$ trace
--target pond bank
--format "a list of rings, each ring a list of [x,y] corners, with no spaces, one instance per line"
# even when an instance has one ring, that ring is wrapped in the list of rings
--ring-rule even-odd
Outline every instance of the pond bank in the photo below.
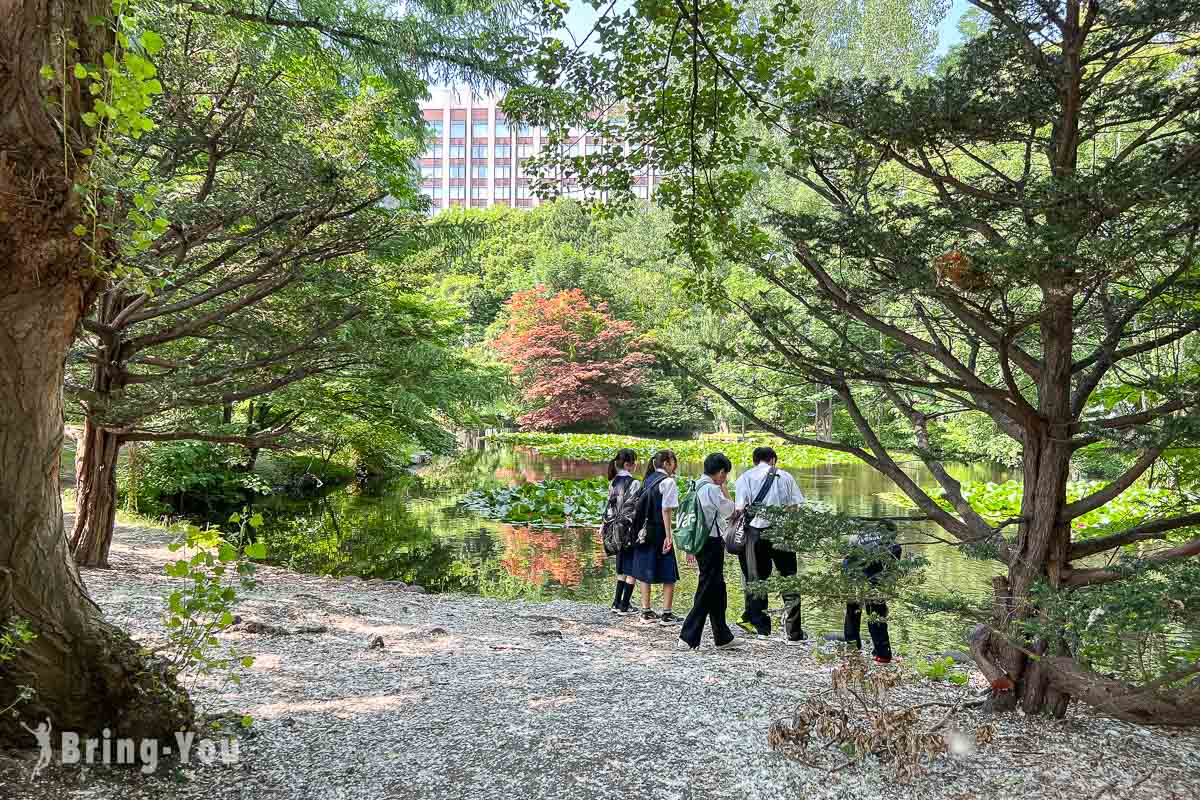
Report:
[[[268,520],[260,534],[274,563],[300,572],[398,580],[421,584],[432,591],[480,595],[496,599],[575,600],[606,606],[611,602],[615,560],[605,555],[594,528],[545,528],[515,513],[510,523],[485,518],[459,503],[477,493],[570,492],[590,480],[604,484],[604,464],[564,458],[550,458],[526,448],[499,445],[440,461],[416,475],[385,485],[378,494],[335,492],[316,500],[279,502],[267,497],[259,506]],[[865,465],[831,464],[791,471],[806,497],[854,515],[908,515],[883,496],[896,486]],[[985,601],[998,564],[967,558],[957,548],[919,543],[916,548],[932,562],[925,571],[928,592]],[[904,653],[923,654],[965,647],[966,623],[920,613],[896,603],[892,613],[893,645]],[[842,630],[843,605],[805,602],[805,625],[815,636]],[[681,564],[681,580],[675,591],[680,608],[690,604],[696,585],[696,570]],[[729,567],[731,616],[740,615],[743,603],[740,574],[731,560]],[[957,478],[977,481],[1000,477],[986,465],[955,468]],[[927,541],[928,522],[905,527],[905,541]],[[926,486],[932,479],[917,465],[908,466],[915,480]],[[689,474],[699,475],[700,466],[691,464]]]
[[[875,766],[830,771],[840,758],[807,766],[768,749],[766,729],[805,697],[829,688],[829,668],[807,650],[760,643],[731,653],[677,651],[674,632],[611,616],[603,607],[562,600],[545,603],[415,593],[381,582],[329,579],[263,567],[258,589],[238,606],[242,629],[226,633],[259,659],[240,686],[200,686],[193,695],[206,710],[250,714],[256,722],[242,741],[237,765],[191,766],[175,777],[166,766],[149,778],[127,769],[52,767],[34,783],[26,781],[33,759],[0,752],[0,797],[27,800],[81,798],[214,798],[246,800],[521,797],[596,800],[633,797],[824,798],[985,798],[1070,797],[1184,798],[1200,792],[1196,758],[1200,736],[1102,720],[1078,709],[1061,723],[1010,716],[996,720],[995,741],[961,756],[943,758],[909,785],[892,786],[886,769]],[[172,580],[162,573],[171,533],[119,525],[112,553],[113,569],[84,571],[90,593],[112,618],[150,647],[163,635],[158,613]],[[913,683],[901,690],[906,702],[958,698],[961,689]],[[989,720],[976,712],[961,712],[949,725],[970,729]],[[930,724],[945,712],[932,707]]]

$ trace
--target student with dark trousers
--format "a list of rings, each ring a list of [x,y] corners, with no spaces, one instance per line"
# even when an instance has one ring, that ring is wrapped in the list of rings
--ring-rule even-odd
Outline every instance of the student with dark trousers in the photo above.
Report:
[[[878,523],[878,528],[853,541],[861,550],[843,559],[843,570],[852,575],[865,579],[872,588],[878,584],[881,575],[887,567],[887,559],[901,559],[902,547],[895,541],[896,525],[888,519]],[[872,641],[874,661],[882,664],[891,663],[892,653],[887,621],[888,609],[887,603],[881,599],[868,599],[863,603],[847,602],[844,626],[844,636],[846,643],[862,650],[861,629],[862,610],[864,604],[868,617],[868,631]]]
[[[739,476],[736,482],[736,507],[739,514],[733,524],[744,524],[744,516],[757,499],[759,507],[796,507],[805,501],[794,477],[777,467],[777,455],[773,448],[763,446],[752,451],[753,468]],[[759,514],[749,521],[750,533],[745,550],[738,556],[745,583],[769,579],[774,570],[786,578],[797,573],[797,554],[776,548],[764,534],[770,523]],[[747,590],[745,597],[745,610],[738,626],[762,638],[770,637],[772,623],[768,610],[768,597],[754,594]],[[788,644],[800,644],[806,637],[801,625],[801,596],[793,591],[782,594],[784,605],[784,637]]]
[[[696,565],[699,571],[698,584],[692,608],[685,619],[679,636],[682,648],[694,650],[700,646],[706,620],[710,623],[716,650],[737,648],[737,642],[726,620],[728,596],[723,570],[725,551],[722,536],[735,509],[727,488],[727,480],[732,467],[730,460],[722,453],[713,453],[706,457],[704,464],[704,474],[695,485],[702,519],[709,532],[704,547],[694,556],[688,556],[688,562]]]

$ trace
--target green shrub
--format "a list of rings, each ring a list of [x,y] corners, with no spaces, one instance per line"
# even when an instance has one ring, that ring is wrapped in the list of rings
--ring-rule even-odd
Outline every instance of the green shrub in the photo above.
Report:
[[[118,473],[118,494],[128,509],[147,515],[160,516],[172,513],[223,517],[228,509],[242,507],[248,493],[270,494],[270,488],[258,475],[242,471],[239,467],[246,455],[242,449],[201,442],[184,441],[159,444],[139,450],[135,468],[131,470],[127,459],[122,459]]]
[[[17,617],[8,619],[0,628],[0,675],[3,675],[3,665],[12,660],[26,647],[37,638],[28,621],[22,618]],[[0,703],[7,704],[0,707],[0,716],[12,712],[17,706],[31,698],[35,692],[31,687],[18,684],[14,698],[10,699],[0,696]]]
[[[256,466],[256,476],[267,485],[276,488],[297,485],[305,475],[314,475],[325,485],[340,485],[354,479],[354,469],[351,465],[313,453],[294,453],[272,452],[260,454]]]
[[[232,644],[222,647],[218,635],[235,623],[233,609],[238,599],[238,590],[254,589],[256,564],[252,560],[266,558],[266,547],[259,542],[240,546],[222,536],[218,529],[202,529],[190,525],[183,540],[168,546],[173,553],[186,547],[192,554],[169,563],[163,568],[168,576],[185,580],[184,584],[167,595],[163,619],[167,632],[167,644],[159,651],[168,661],[177,675],[191,677],[221,673],[232,683],[240,683],[240,669],[253,665],[253,657],[242,653]],[[240,527],[243,539],[263,522],[261,515],[235,514],[228,521]]]
[[[10,661],[29,644],[37,638],[28,621],[22,618],[12,618],[0,627],[0,664]]]
[[[964,671],[957,669],[954,659],[949,657],[931,659],[926,661],[918,661],[915,666],[916,673],[933,682],[948,682],[955,685],[966,685],[969,681],[969,677]]]

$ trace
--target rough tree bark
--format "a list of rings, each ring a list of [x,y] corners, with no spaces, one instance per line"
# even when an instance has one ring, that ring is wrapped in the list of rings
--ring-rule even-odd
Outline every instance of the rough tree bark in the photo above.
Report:
[[[828,397],[815,402],[814,435],[819,441],[832,442],[833,416],[833,397]]]
[[[77,564],[92,567],[107,567],[117,508],[117,489],[116,474],[122,441],[120,436],[94,423],[91,418],[86,418],[82,434],[77,442],[76,481],[77,510],[71,537],[70,546]]]
[[[1072,294],[1063,287],[1062,275],[1044,281],[1042,288],[1046,300],[1041,320],[1043,365],[1039,383],[1036,414],[1028,407],[1024,421],[1022,521],[1018,527],[1016,544],[1010,561],[1007,579],[997,579],[994,585],[993,618],[998,628],[1038,612],[1028,601],[1030,589],[1043,578],[1056,588],[1061,586],[1061,573],[1068,560],[1071,527],[1063,518],[1072,449],[1067,432],[1074,421],[1071,406],[1071,373],[1074,336]],[[1031,659],[1028,653],[1066,655],[1060,643],[1037,640],[1025,647],[991,635],[977,644],[981,659],[1001,666],[1006,675],[994,679],[997,708],[1013,708],[1018,701],[1026,713],[1046,713],[1061,717],[1066,711],[1070,697],[1051,685],[1051,669],[1045,658]]]
[[[76,514],[70,541],[76,563],[81,566],[107,567],[117,508],[116,470],[123,440],[120,434],[98,422],[106,413],[114,394],[122,389],[122,373],[118,368],[123,340],[118,331],[99,329],[96,334],[102,342],[92,367],[88,398],[85,402],[84,426],[77,442],[76,467]],[[123,291],[109,291],[103,295],[97,307],[96,322],[106,326],[126,309],[128,302]]]
[[[71,230],[82,221],[78,195],[71,190],[86,168],[90,137],[68,95],[68,113],[56,112],[46,101],[52,90],[37,73],[43,65],[62,61],[54,56],[61,36],[80,42],[79,61],[97,62],[111,44],[106,27],[89,28],[87,18],[106,14],[108,1],[0,0],[0,476],[0,617],[28,619],[38,638],[2,668],[0,694],[11,695],[20,684],[37,691],[32,701],[19,707],[20,718],[0,717],[0,744],[31,745],[30,738],[17,722],[50,718],[55,729],[95,733],[107,727],[122,736],[166,738],[191,724],[192,707],[161,661],[146,659],[135,642],[108,622],[89,598],[69,552],[63,526],[58,470],[64,432],[62,397],[64,362],[79,320],[93,298],[95,287],[82,269],[86,262],[80,240]]]
[[[166,738],[189,725],[193,708],[161,661],[148,659],[127,635],[107,622],[88,596],[69,552],[63,526],[58,474],[63,433],[61,393],[64,358],[84,296],[78,282],[65,280],[63,268],[44,262],[40,276],[17,274],[23,280],[0,295],[0,472],[5,476],[0,486],[0,618],[27,618],[38,638],[3,669],[0,692],[13,694],[17,685],[28,685],[37,692],[31,702],[18,708],[23,720],[50,717],[55,729],[95,733],[106,727],[123,736]],[[0,718],[0,743],[29,744],[27,733],[8,716]],[[10,275],[18,262],[9,258]]]

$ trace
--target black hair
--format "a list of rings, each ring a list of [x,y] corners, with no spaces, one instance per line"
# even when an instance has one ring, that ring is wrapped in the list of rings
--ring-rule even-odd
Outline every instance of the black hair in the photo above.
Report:
[[[719,473],[723,470],[727,472],[732,471],[732,464],[729,458],[722,453],[718,452],[707,455],[704,461],[703,468],[704,474],[711,477]]]
[[[637,460],[637,452],[628,448],[624,448],[617,451],[616,456],[608,463],[607,472],[609,482],[614,480],[619,470],[626,464],[635,464]]]
[[[761,446],[755,448],[752,454],[753,463],[756,465],[763,462],[767,462],[778,459],[776,452],[773,448],[766,446]]]
[[[661,468],[664,464],[672,462],[677,462],[677,458],[674,452],[668,449],[664,449],[656,452],[651,459],[649,463],[645,478],[649,478],[654,473],[656,469]]]

